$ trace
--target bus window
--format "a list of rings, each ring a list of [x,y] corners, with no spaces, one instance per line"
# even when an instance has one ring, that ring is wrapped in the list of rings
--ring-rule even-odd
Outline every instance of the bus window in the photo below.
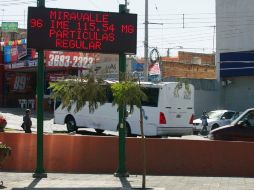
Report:
[[[112,103],[113,99],[113,94],[111,89],[108,85],[106,88],[107,104],[108,103]]]
[[[142,88],[142,91],[147,95],[148,99],[146,101],[142,101],[142,106],[144,106],[157,107],[158,105],[158,104],[159,88]]]
[[[61,104],[61,99],[60,98],[56,98],[55,101],[55,111]]]

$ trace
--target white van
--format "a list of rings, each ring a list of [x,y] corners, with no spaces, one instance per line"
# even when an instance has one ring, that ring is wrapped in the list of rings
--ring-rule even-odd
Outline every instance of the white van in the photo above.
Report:
[[[149,100],[142,102],[142,106],[144,115],[144,135],[149,136],[165,136],[176,135],[178,136],[192,134],[192,124],[194,112],[194,89],[193,85],[189,84],[189,91],[184,86],[180,89],[176,91],[177,82],[163,82],[157,83],[145,82],[141,82],[141,86],[143,87],[143,91],[147,94]],[[69,112],[66,108],[62,109],[62,107],[56,100],[54,115],[54,124],[67,124],[67,131],[71,131],[86,127],[89,128],[93,128],[98,132],[103,132],[104,130],[117,131],[117,129],[119,118],[119,114],[117,111],[117,106],[112,106],[112,94],[108,95],[109,101],[94,111],[94,113],[89,113],[88,106],[84,106],[79,112],[74,113],[75,105]],[[130,135],[140,135],[140,110],[136,106],[133,113],[126,118],[126,132]]]

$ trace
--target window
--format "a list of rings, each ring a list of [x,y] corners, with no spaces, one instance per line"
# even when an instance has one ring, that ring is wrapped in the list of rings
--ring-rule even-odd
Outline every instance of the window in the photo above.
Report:
[[[61,104],[61,99],[60,98],[56,98],[55,101],[55,111]]]
[[[235,112],[226,112],[222,115],[222,119],[224,117],[226,119],[231,119],[235,114]]]
[[[147,95],[148,99],[146,101],[142,101],[142,106],[146,106],[157,107],[158,105],[159,89],[160,88],[150,88],[146,87],[148,88],[142,88],[142,91]]]
[[[113,94],[111,89],[110,86],[106,86],[106,93],[107,99],[107,103],[112,103],[113,101]]]
[[[254,127],[254,111],[251,111],[247,113],[241,118],[240,122],[241,121],[243,121],[246,125],[246,126],[250,127]]]

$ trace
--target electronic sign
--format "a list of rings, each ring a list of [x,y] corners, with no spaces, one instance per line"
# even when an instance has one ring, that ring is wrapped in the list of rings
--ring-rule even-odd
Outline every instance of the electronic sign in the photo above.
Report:
[[[113,53],[117,53],[136,54],[137,32],[137,15],[135,14],[119,13],[75,10],[65,9],[59,9],[35,7],[28,7],[28,23],[27,46],[30,48],[42,49],[75,51],[90,52]]]

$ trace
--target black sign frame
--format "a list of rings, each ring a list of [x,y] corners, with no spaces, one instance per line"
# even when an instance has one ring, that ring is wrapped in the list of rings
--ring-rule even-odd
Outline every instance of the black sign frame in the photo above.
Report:
[[[51,8],[33,7],[28,7],[27,46],[28,48],[43,49],[56,50],[77,51],[88,52],[109,53],[116,54],[114,53],[136,54],[137,38],[137,14],[121,13],[90,11]]]

